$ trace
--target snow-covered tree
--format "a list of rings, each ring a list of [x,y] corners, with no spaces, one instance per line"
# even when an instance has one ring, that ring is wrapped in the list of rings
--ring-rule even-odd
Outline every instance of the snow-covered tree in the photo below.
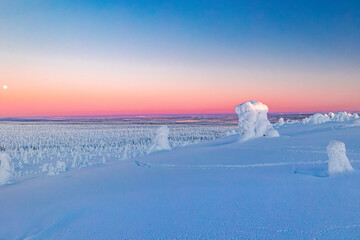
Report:
[[[239,136],[240,135],[239,141],[243,142],[253,138],[265,136],[272,137],[278,137],[279,133],[274,129],[267,117],[268,107],[264,104],[259,102],[253,101],[247,101],[235,107],[235,111],[238,116]]]

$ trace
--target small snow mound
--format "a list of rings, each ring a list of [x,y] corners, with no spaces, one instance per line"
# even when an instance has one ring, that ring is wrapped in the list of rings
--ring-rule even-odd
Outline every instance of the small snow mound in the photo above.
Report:
[[[264,104],[259,102],[253,101],[248,101],[236,106],[234,111],[237,113],[239,122],[238,121],[240,139],[239,137],[239,142],[244,142],[252,138],[260,137],[265,136],[274,137],[278,137],[279,133],[274,129],[267,117],[268,107]]]
[[[0,185],[10,184],[14,182],[14,166],[11,159],[9,155],[5,153],[0,153]]]
[[[53,176],[58,175],[63,172],[66,172],[66,163],[61,161],[57,161],[56,165],[50,164],[49,168],[48,173],[47,175],[49,176]]]
[[[156,131],[156,135],[152,142],[152,143],[147,152],[147,154],[149,154],[158,151],[167,150],[171,150],[168,139],[169,135],[169,129],[167,126],[163,125],[164,126],[160,126]]]
[[[346,150],[345,145],[343,142],[337,141],[331,141],[327,147],[327,153],[329,158],[328,165],[328,169],[329,175],[335,175],[349,172],[353,171],[353,168],[350,163],[346,155]]]

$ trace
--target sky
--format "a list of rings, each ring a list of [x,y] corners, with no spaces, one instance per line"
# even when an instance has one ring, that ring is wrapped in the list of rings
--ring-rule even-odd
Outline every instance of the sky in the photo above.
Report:
[[[306,0],[298,1],[254,0],[250,1],[230,0],[125,0],[121,1],[75,0],[0,0],[0,86],[7,85],[7,89],[0,89],[0,117],[145,114],[228,113],[233,112],[236,105],[249,100],[259,101],[268,105],[271,112],[301,112],[360,111],[360,1],[328,1]]]

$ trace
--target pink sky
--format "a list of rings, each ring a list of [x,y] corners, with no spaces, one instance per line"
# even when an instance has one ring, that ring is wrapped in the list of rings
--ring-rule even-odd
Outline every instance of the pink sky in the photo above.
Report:
[[[299,69],[276,71],[270,68],[265,68],[261,71],[247,68],[236,67],[226,68],[222,67],[216,68],[200,66],[175,66],[163,63],[144,64],[140,63],[132,64],[121,62],[106,63],[102,62],[89,62],[85,60],[77,60],[38,58],[34,58],[30,61],[25,61],[30,58],[19,57],[2,64],[4,70],[0,72],[1,84],[7,84],[9,89],[0,91],[0,117],[29,116],[105,115],[130,114],[174,114],[197,113],[232,113],[236,105],[249,100],[260,101],[268,105],[271,112],[313,112],[336,111],[360,111],[360,97],[357,79],[357,72],[325,71],[303,71]]]

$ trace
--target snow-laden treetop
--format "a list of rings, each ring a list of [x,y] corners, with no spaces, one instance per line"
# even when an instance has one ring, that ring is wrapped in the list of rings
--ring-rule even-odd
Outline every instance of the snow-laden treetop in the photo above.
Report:
[[[251,100],[243,103],[235,107],[235,112],[237,113],[239,122],[238,123],[239,127],[240,141],[243,142],[248,140],[252,138],[260,137],[264,136],[275,137],[279,136],[279,134],[272,126],[267,117],[268,108],[265,104]]]
[[[268,108],[267,105],[264,104],[256,101],[251,100],[246,102],[245,102],[236,106],[235,109],[235,111],[238,115],[247,112],[268,112]]]

